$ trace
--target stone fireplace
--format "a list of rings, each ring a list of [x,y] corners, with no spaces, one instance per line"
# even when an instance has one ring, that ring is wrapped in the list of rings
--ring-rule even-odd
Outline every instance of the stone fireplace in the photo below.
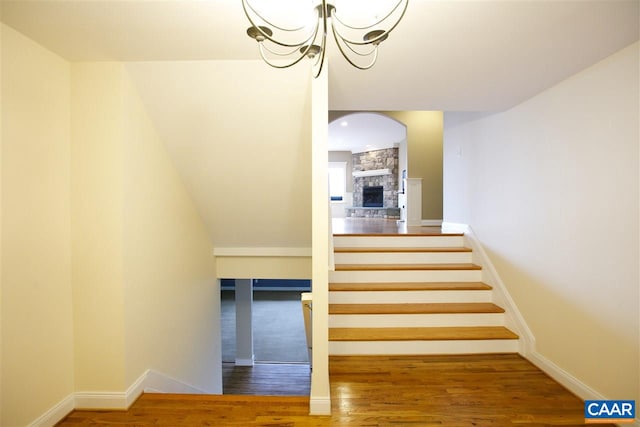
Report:
[[[353,207],[346,208],[346,215],[352,217],[399,218],[400,212],[398,205],[398,169],[399,165],[398,148],[385,149],[352,154],[353,172]]]

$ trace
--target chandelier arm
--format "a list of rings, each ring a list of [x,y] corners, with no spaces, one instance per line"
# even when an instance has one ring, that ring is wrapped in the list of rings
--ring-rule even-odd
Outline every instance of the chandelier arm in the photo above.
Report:
[[[334,38],[337,35],[348,49],[355,54],[363,57],[370,56],[374,53],[373,52],[377,50],[377,46],[372,44],[370,52],[360,52],[357,50],[336,31],[334,34]]]
[[[274,55],[281,56],[289,56],[293,54],[300,49],[303,45],[304,44],[301,44],[295,47],[291,50],[287,52],[278,52],[270,48],[263,42],[259,44],[265,49],[265,50]]]
[[[283,65],[279,65],[272,63],[268,57],[264,54],[264,47],[262,43],[260,43],[259,49],[261,57],[262,57],[263,61],[273,68],[282,69],[290,68],[300,62],[306,56],[306,52],[305,54],[301,54],[298,58],[291,62],[287,64]]]
[[[349,39],[344,37],[340,34],[340,38],[346,43],[353,45],[357,45],[362,46],[371,44],[375,44],[377,42],[382,40],[388,36],[399,24],[403,18],[406,12],[409,0],[404,0],[406,1],[405,6],[400,16],[393,26],[389,29],[385,31],[378,36],[372,39],[365,41],[358,41]],[[334,30],[334,35],[337,30],[334,25],[332,27]]]
[[[247,6],[251,7],[246,0],[242,0],[242,3],[245,14],[251,25],[253,27],[266,39],[277,45],[290,48],[298,48],[311,40],[315,38],[315,34],[317,34],[319,23],[317,24],[315,28],[312,32],[313,36],[308,37],[308,38],[301,42],[296,44],[290,44],[281,42],[275,39],[271,36],[263,31],[258,24],[254,22],[247,10]],[[263,18],[259,15],[258,15],[261,19]]]
[[[352,26],[344,22],[339,16],[335,9],[332,17],[342,25],[350,29],[357,30],[366,30],[371,29],[379,25],[390,17],[398,8],[404,0],[398,0],[394,7],[390,11],[387,15],[380,19],[378,21],[366,26]],[[408,4],[408,0],[406,0],[405,10]]]
[[[321,47],[320,57],[319,62],[319,66],[316,73],[314,74],[314,78],[318,78],[322,71],[324,64],[325,57],[326,51],[326,43],[328,22],[327,17],[327,4],[326,0],[322,0],[323,20],[323,27]]]
[[[262,59],[266,62],[272,67],[281,69],[290,67],[296,64],[302,60],[308,53],[312,47],[314,41],[317,37],[318,31],[318,27],[317,27],[312,37],[304,42],[302,43],[307,43],[300,55],[295,61],[287,65],[281,66],[273,64],[267,57],[264,52],[265,50],[275,55],[280,56],[290,56],[298,50],[302,44],[297,46],[291,51],[287,53],[280,53],[272,50],[263,42],[259,43],[259,49]]]
[[[361,70],[367,70],[371,68],[375,63],[377,59],[377,47],[373,53],[373,58],[371,62],[367,65],[363,66],[357,64],[349,58],[342,46],[340,41],[341,39],[343,43],[347,44],[342,37],[338,37],[336,32],[335,27],[332,26],[332,30],[336,44],[343,57],[354,67]]]
[[[278,26],[265,18],[252,6],[249,0],[243,0],[243,1],[251,11],[254,14],[258,17],[265,23],[272,27],[277,29],[281,31],[290,32],[294,32],[299,31],[304,29],[305,27],[304,25],[296,28],[291,28],[291,29]],[[245,7],[245,15],[247,13]]]

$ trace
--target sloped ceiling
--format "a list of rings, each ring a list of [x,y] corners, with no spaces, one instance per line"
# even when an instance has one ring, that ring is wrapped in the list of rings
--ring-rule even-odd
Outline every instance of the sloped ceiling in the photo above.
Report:
[[[127,64],[127,69],[141,97],[190,193],[196,202],[216,247],[308,247],[311,243],[311,195],[310,96],[309,73],[305,68],[285,70],[265,69],[259,61],[209,61],[181,62],[143,62]]]

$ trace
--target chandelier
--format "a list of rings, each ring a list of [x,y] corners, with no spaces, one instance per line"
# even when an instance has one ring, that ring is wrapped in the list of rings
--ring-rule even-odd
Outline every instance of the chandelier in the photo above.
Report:
[[[268,17],[256,7],[255,0],[242,0],[244,12],[251,25],[247,30],[247,35],[257,41],[261,57],[266,63],[275,68],[289,68],[307,57],[314,61],[314,77],[318,77],[322,70],[326,53],[327,33],[331,32],[342,56],[355,68],[363,70],[369,69],[376,63],[379,44],[388,38],[391,31],[395,29],[405,14],[409,0],[386,0],[390,5],[380,13],[364,21],[358,18],[362,13],[352,13],[351,17],[341,15],[336,6],[337,0],[315,0],[311,4],[310,16],[302,22],[284,24],[276,21],[274,17]]]

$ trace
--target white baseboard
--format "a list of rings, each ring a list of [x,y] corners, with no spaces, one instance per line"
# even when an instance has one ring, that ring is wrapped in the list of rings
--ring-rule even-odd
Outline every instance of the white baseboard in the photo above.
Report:
[[[423,219],[422,221],[421,219],[421,226],[442,226],[443,222],[443,220],[427,220]]]
[[[331,401],[330,396],[317,397],[311,396],[310,401],[310,410],[309,415],[331,415]]]
[[[169,376],[151,369],[146,372],[146,377],[144,381],[144,392],[153,393],[164,393],[187,394],[207,394],[208,392],[200,389],[191,385],[175,379]]]
[[[251,359],[245,358],[236,358],[235,361],[235,365],[238,366],[254,366],[254,358],[249,358]]]
[[[570,391],[579,397],[584,400],[601,400],[606,399],[606,397],[582,382],[566,371],[536,351],[523,355],[531,362],[561,384]]]
[[[175,379],[157,371],[150,369],[144,372],[125,392],[80,392],[72,393],[31,423],[28,427],[46,427],[53,426],[69,414],[72,410],[77,409],[127,410],[143,392],[193,394],[206,394],[207,392]]]
[[[535,350],[528,354],[523,354],[528,360],[578,397],[583,400],[607,400],[607,397],[587,385],[536,351]],[[624,426],[640,427],[640,418],[636,418],[632,423],[625,423]]]
[[[72,393],[58,403],[31,423],[30,422],[29,427],[46,427],[53,426],[66,417],[74,408],[74,394]]]
[[[75,409],[116,409],[125,410],[142,394],[144,387],[144,383],[149,372],[147,369],[125,392],[75,392]]]
[[[482,266],[482,280],[492,286],[493,286],[494,302],[506,309],[505,318],[506,322],[505,326],[513,329],[520,337],[519,343],[520,343],[519,349],[521,354],[528,354],[533,352],[535,348],[535,338],[522,315],[503,282],[480,241],[470,226],[466,224],[444,222],[441,229],[446,232],[464,233],[467,245],[473,250],[474,263],[478,264]]]

